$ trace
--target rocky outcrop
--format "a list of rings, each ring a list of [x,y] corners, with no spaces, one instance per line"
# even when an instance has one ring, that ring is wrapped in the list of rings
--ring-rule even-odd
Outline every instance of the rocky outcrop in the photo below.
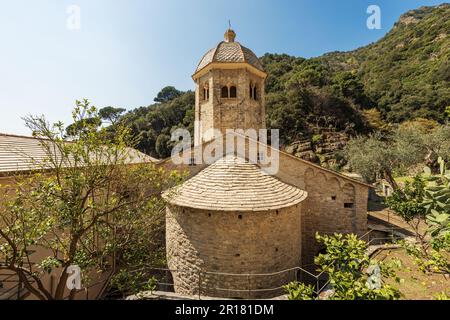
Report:
[[[295,156],[311,162],[316,163],[329,168],[335,167],[339,160],[336,157],[336,152],[341,151],[345,146],[350,137],[347,134],[342,132],[328,131],[322,131],[321,135],[316,135],[309,139],[303,139],[295,142],[285,147],[285,152],[286,152]]]

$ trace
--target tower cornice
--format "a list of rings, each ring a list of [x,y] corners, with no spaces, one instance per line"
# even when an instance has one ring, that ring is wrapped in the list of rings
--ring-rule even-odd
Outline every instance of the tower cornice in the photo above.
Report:
[[[212,70],[217,69],[229,70],[240,69],[245,69],[250,72],[264,79],[268,78],[267,77],[267,73],[257,68],[246,62],[239,62],[235,63],[227,62],[212,62],[203,68],[192,75],[192,79],[195,81]]]

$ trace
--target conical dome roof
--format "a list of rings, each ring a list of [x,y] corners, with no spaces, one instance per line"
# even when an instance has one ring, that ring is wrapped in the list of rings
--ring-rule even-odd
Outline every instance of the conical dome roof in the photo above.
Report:
[[[299,203],[307,197],[307,192],[290,185],[286,184],[274,177],[266,173],[255,164],[250,163],[239,157],[229,155],[217,161],[181,185],[174,188],[165,193],[164,196],[170,204],[180,206],[206,210],[227,211],[258,211],[273,210],[291,206]]]
[[[249,49],[243,46],[238,42],[234,41],[236,35],[234,31],[229,28],[225,33],[225,41],[220,42],[217,46],[209,50],[203,57],[197,67],[195,73],[196,73],[211,63],[215,62],[224,63],[247,63],[256,68],[262,71],[264,71],[263,67],[257,56]]]

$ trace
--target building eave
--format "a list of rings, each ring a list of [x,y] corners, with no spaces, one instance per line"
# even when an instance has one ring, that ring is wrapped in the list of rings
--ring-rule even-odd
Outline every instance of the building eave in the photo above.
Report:
[[[241,69],[245,69],[254,74],[265,79],[267,78],[268,74],[261,70],[246,62],[211,62],[201,69],[192,75],[192,78],[195,82],[199,78],[206,74],[210,71],[214,69],[223,69],[230,70]]]

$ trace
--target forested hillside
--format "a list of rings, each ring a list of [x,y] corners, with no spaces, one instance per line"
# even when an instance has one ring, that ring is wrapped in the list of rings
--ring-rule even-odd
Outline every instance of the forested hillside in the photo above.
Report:
[[[388,34],[377,42],[350,52],[332,52],[316,58],[308,59],[280,54],[265,54],[261,59],[268,76],[266,83],[267,128],[280,128],[281,142],[287,151],[309,160],[332,166],[336,159],[335,153],[342,148],[350,137],[380,129],[390,124],[418,118],[424,118],[444,122],[447,116],[445,110],[450,104],[450,41],[449,37],[450,23],[450,4],[445,4],[435,7],[425,7],[405,13]],[[158,95],[153,105],[136,109],[123,116],[122,120],[131,126],[134,132],[142,136],[139,149],[153,156],[161,158],[169,155],[171,150],[170,131],[181,126],[192,130],[193,120],[194,96],[193,92],[181,92],[172,87],[166,87]]]
[[[377,107],[389,121],[397,122],[418,117],[424,117],[442,121],[444,117],[444,108],[448,105],[450,98],[449,84],[450,78],[450,41],[449,37],[450,27],[450,4],[444,4],[437,7],[424,7],[405,13],[386,36],[377,42],[349,53],[332,53],[324,56],[320,59],[330,68],[331,72],[351,71],[356,73],[361,80],[368,96],[375,102]]]
[[[152,156],[159,158],[164,158],[169,156],[173,145],[170,140],[172,130],[181,127],[188,128],[193,135],[195,95],[192,91],[184,92],[179,91],[172,87],[165,87],[158,95],[155,99],[156,103],[146,107],[141,107],[131,111],[124,115],[121,120],[132,129],[135,135],[140,135],[140,141],[138,147],[139,150]]]

